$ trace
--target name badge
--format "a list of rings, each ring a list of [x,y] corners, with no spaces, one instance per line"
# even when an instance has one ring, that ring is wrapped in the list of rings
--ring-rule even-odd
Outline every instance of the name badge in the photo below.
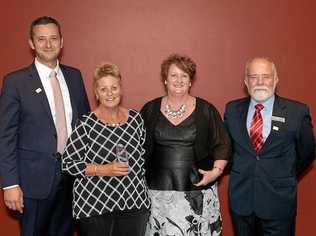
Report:
[[[279,131],[279,127],[275,126],[274,125],[272,129],[276,131]]]
[[[285,118],[284,117],[273,116],[272,115],[271,120],[274,121],[285,123]]]
[[[35,91],[37,93],[39,93],[43,90],[41,88],[37,88]]]

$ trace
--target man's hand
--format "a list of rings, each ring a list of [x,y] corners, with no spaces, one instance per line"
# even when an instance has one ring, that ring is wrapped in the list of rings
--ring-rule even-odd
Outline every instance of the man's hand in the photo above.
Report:
[[[23,201],[23,193],[20,187],[18,186],[13,188],[8,189],[4,189],[4,200],[5,204],[9,209],[13,210],[18,211],[21,213],[23,213],[23,206],[24,208]]]

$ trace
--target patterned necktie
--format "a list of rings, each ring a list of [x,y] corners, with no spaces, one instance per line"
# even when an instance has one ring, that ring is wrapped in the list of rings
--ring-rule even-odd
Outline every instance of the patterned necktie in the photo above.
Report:
[[[250,138],[254,148],[258,154],[262,147],[264,142],[263,137],[263,119],[261,114],[261,110],[265,107],[261,104],[258,104],[254,106],[256,110],[253,117],[250,129]]]
[[[55,107],[55,116],[56,120],[55,121],[55,125],[57,133],[57,151],[62,154],[66,145],[67,139],[67,130],[65,112],[63,99],[59,82],[57,78],[57,73],[53,70],[50,74],[50,78],[51,86],[53,91]]]

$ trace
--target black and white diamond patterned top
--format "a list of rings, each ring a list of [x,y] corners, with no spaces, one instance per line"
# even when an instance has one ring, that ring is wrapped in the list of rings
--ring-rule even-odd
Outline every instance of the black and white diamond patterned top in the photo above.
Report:
[[[110,212],[143,209],[148,209],[150,205],[145,178],[144,159],[143,155],[145,151],[143,147],[145,136],[144,122],[139,113],[134,110],[130,109],[128,121],[120,126],[112,127],[106,125],[99,120],[93,112],[83,117],[77,124],[68,141],[62,161],[62,169],[72,175],[76,177],[73,189],[73,216],[78,219],[95,215],[99,215]],[[115,152],[115,148],[117,144],[123,144],[130,155],[129,160],[130,171],[128,175],[111,177],[107,176],[85,176],[85,172],[86,164],[92,163],[99,164],[104,164],[109,163],[116,159]]]

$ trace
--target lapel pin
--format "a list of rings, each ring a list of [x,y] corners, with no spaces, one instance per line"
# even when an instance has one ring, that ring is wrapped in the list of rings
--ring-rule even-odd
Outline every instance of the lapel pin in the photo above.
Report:
[[[37,93],[39,93],[43,90],[41,88],[37,88],[35,91]]]
[[[285,118],[284,117],[273,116],[272,115],[271,120],[274,121],[285,123]]]
[[[275,126],[273,126],[273,130],[278,131],[279,131],[279,127]]]

